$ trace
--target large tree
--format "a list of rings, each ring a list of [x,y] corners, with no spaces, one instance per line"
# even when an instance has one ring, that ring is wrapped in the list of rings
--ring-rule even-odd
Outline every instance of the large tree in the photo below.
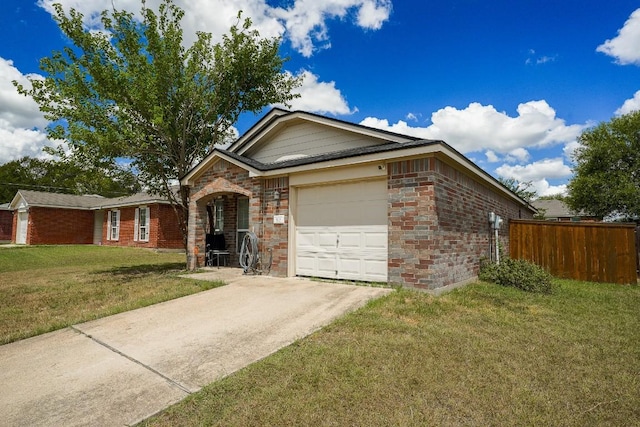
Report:
[[[574,176],[568,185],[569,195],[566,201],[570,207],[576,211],[583,211],[602,217],[611,215],[635,219],[640,218],[640,110],[629,114],[614,118],[609,122],[604,122],[583,132],[579,138],[580,146],[574,154]]]
[[[135,175],[129,170],[123,167],[98,168],[94,166],[82,165],[69,158],[43,159],[24,157],[20,159],[8,162],[0,166],[0,203],[10,202],[19,189],[75,194],[97,194],[107,197],[114,197],[132,194],[141,190]]]
[[[220,43],[213,44],[211,34],[199,32],[192,46],[184,48],[180,23],[184,12],[168,0],[164,0],[157,13],[147,7],[143,0],[140,22],[130,12],[113,10],[103,12],[101,16],[104,32],[88,31],[83,25],[83,16],[72,8],[67,16],[61,5],[55,5],[55,19],[71,45],[40,61],[46,79],[31,79],[32,89],[17,85],[19,90],[35,100],[52,124],[48,128],[49,138],[66,140],[76,157],[104,165],[122,158],[129,159],[143,184],[151,192],[164,196],[173,203],[186,241],[188,210],[188,188],[181,187],[176,180],[182,176],[217,144],[227,141],[239,116],[246,112],[257,113],[271,103],[286,103],[296,96],[291,93],[300,81],[281,71],[285,60],[279,54],[280,39],[264,39],[251,26],[251,21],[238,14],[238,21],[222,39]],[[179,192],[173,191],[177,183]]]

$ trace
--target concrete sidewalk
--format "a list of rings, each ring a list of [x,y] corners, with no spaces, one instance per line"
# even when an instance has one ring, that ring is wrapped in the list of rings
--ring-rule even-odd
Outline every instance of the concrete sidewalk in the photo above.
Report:
[[[57,426],[103,425],[108,426],[132,425],[179,401],[202,387],[262,358],[326,325],[336,318],[363,305],[369,300],[390,293],[388,289],[315,282],[296,278],[281,279],[261,276],[237,276],[237,270],[222,269],[197,274],[198,278],[224,278],[230,285],[148,307],[81,324],[0,347],[0,412],[2,425]]]

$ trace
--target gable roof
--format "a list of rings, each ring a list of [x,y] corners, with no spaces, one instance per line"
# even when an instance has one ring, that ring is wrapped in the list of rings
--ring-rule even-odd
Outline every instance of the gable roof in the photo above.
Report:
[[[18,190],[12,201],[9,205],[10,209],[17,209],[19,201],[23,200],[27,206],[69,209],[92,210],[136,205],[152,203],[168,203],[168,200],[142,192],[131,196],[127,196],[116,198],[107,198],[97,195],[77,195],[57,193],[52,193],[28,190]]]
[[[316,123],[345,131],[367,136],[386,142],[406,142],[419,140],[419,138],[383,130],[328,117],[303,111],[289,111],[278,108],[274,108],[235,141],[227,150],[241,155],[256,144],[282,129],[302,121]]]

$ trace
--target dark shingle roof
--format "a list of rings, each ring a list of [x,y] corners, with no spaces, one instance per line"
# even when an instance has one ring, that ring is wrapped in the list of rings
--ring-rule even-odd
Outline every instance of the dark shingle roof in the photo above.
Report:
[[[569,208],[562,200],[553,199],[549,200],[538,200],[532,201],[533,206],[540,211],[544,211],[544,218],[568,218],[580,216],[589,216],[586,212],[581,212],[577,213]]]
[[[20,190],[18,192],[27,203],[32,206],[51,207],[72,207],[84,209],[90,209],[107,199],[100,196],[73,195],[67,194],[42,192],[29,190]]]
[[[279,162],[267,163],[262,163],[250,158],[242,156],[230,151],[215,149],[219,152],[259,171],[268,171],[334,160],[349,158],[371,154],[387,152],[425,146],[444,142],[433,140],[415,140],[417,141],[404,142],[400,143],[394,142],[372,146],[362,147],[321,154],[319,155],[298,158]]]
[[[75,195],[43,192],[28,190],[19,190],[18,193],[25,201],[29,206],[81,209],[97,209],[124,206],[138,205],[150,203],[167,203],[167,200],[161,197],[142,192],[129,196],[125,196],[117,198],[107,198],[96,195]]]

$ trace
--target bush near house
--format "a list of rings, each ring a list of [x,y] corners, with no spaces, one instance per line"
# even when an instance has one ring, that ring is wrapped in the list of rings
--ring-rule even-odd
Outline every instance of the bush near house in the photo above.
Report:
[[[528,261],[505,258],[500,263],[484,262],[482,263],[479,274],[479,279],[488,282],[495,283],[502,286],[514,287],[529,292],[550,294],[553,290],[552,276],[543,268]]]

